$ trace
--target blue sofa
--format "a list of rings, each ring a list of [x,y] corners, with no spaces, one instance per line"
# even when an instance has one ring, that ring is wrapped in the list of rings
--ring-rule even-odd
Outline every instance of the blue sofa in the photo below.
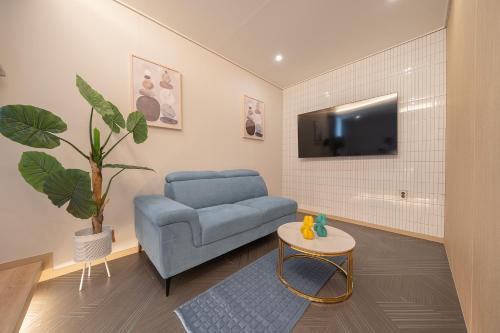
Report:
[[[140,245],[165,281],[167,297],[169,292],[170,277],[273,232],[282,224],[296,220],[297,203],[291,199],[269,196],[265,182],[258,172],[251,170],[228,170],[223,172],[207,171],[175,172],[166,176],[165,196],[153,195],[135,197],[135,232]]]

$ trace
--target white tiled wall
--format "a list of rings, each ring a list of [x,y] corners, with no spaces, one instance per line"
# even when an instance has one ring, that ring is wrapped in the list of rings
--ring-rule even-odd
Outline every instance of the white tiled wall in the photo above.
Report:
[[[443,237],[443,222],[445,183],[444,164],[446,95],[446,30],[441,30],[367,58],[286,89],[284,93],[283,146],[283,195],[296,199],[302,208],[370,223],[439,237]],[[398,156],[340,157],[299,159],[297,148],[297,114],[387,94],[397,92],[399,96],[398,133]],[[400,199],[399,190],[407,190],[409,194],[407,200]]]

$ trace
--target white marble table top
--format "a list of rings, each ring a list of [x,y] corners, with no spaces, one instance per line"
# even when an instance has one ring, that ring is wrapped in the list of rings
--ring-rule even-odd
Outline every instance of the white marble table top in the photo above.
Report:
[[[304,239],[300,231],[303,222],[291,222],[280,226],[277,231],[280,239],[289,244],[298,248],[317,253],[333,255],[350,251],[355,247],[355,241],[353,237],[347,233],[339,229],[329,226],[325,226],[327,229],[327,237],[318,237],[315,233],[314,239],[310,240]]]

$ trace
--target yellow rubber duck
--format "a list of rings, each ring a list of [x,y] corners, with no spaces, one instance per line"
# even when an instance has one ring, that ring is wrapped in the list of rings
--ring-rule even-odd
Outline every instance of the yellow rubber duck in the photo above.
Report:
[[[314,224],[314,220],[312,216],[305,216],[300,231],[302,234],[304,239],[311,240],[314,238],[314,233],[312,229]]]

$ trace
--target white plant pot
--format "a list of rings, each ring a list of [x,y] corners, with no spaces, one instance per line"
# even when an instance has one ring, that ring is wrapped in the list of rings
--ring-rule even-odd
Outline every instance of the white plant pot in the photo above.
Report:
[[[110,273],[106,258],[106,256],[110,254],[112,250],[112,226],[103,226],[102,232],[94,235],[92,228],[86,228],[78,231],[73,235],[74,247],[74,260],[77,262],[84,262],[79,289],[81,292],[86,268],[88,267],[88,277],[90,277],[92,260],[93,261],[104,257],[104,261],[108,277],[110,277]]]
[[[103,226],[102,232],[97,234],[93,234],[92,228],[86,228],[75,232],[73,239],[74,241],[74,260],[77,262],[89,262],[108,256],[112,250],[112,226]]]

